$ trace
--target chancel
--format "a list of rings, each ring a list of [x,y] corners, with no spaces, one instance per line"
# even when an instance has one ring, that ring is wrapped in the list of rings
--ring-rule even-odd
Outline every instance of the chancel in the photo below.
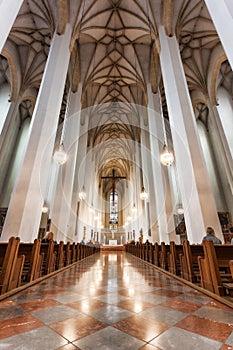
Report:
[[[98,343],[100,348],[147,349],[189,349],[189,345],[196,349],[224,349],[233,347],[232,321],[233,269],[232,263],[233,213],[233,72],[233,0],[58,0],[0,0],[0,294],[5,297],[0,315],[0,341],[3,348],[40,349],[42,339],[46,339],[44,349],[94,349]],[[209,228],[221,245],[201,241]],[[50,239],[41,242],[51,232]]]

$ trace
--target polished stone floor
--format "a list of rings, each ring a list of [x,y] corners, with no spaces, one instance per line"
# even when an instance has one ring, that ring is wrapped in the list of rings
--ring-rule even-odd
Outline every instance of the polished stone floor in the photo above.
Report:
[[[203,350],[233,350],[233,309],[215,301],[209,297],[157,271],[148,265],[123,252],[102,252],[86,259],[70,269],[0,302],[0,350],[53,350],[58,349],[63,350],[85,349],[97,350],[116,349],[171,350],[190,350],[194,349]]]

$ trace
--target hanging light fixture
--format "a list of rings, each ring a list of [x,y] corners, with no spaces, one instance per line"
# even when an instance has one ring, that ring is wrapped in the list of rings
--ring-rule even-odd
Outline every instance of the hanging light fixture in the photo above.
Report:
[[[162,102],[160,91],[159,92],[160,108],[160,112],[161,116],[163,133],[164,139],[164,143],[163,150],[160,156],[160,162],[165,166],[170,166],[172,165],[174,161],[174,157],[173,153],[168,150],[168,144],[166,135],[166,131],[164,119],[163,113]]]
[[[48,213],[48,207],[45,203],[42,208],[42,213]]]
[[[142,190],[140,194],[140,199],[143,200],[147,200],[148,198],[148,193],[146,192],[144,187],[142,187]]]
[[[179,204],[177,210],[177,214],[179,215],[183,215],[184,214],[184,210],[181,204]]]
[[[137,210],[135,203],[134,203],[133,207],[131,208],[133,209],[131,209],[134,214],[138,211]]]
[[[90,208],[89,206],[89,211],[90,213],[94,213],[93,203],[92,202]]]
[[[63,140],[64,140],[66,125],[67,116],[69,111],[70,100],[71,96],[71,87],[70,85],[69,90],[67,100],[66,108],[64,118],[61,136],[59,145],[57,149],[55,151],[53,156],[53,160],[59,165],[63,165],[67,160],[67,154],[65,151]]]
[[[160,156],[160,161],[163,165],[167,166],[171,166],[173,164],[174,160],[174,156],[172,152],[169,152],[168,148],[166,144],[167,143],[164,143],[163,150],[163,151]]]
[[[67,160],[67,153],[65,152],[63,142],[62,143],[58,145],[60,146],[55,150],[53,157],[54,161],[59,165],[63,165]]]
[[[84,184],[80,193],[79,191],[79,196],[80,200],[85,200],[86,198],[86,194]]]

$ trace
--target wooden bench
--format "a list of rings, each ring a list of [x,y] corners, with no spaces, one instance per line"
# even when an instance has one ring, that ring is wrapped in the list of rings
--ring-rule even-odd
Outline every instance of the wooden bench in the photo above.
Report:
[[[218,295],[224,295],[225,293],[227,284],[233,282],[232,274],[226,272],[231,271],[231,264],[230,262],[233,256],[233,245],[214,245],[212,241],[207,241],[203,241],[204,257],[199,257],[198,260],[201,278],[201,286],[206,289]],[[224,270],[224,274],[220,273]]]
[[[19,248],[19,255],[23,255],[26,257],[25,258],[22,275],[22,282],[25,283],[30,282],[40,277],[41,276],[44,253],[40,254],[41,240],[35,238],[34,243],[20,243]]]
[[[183,245],[176,245],[174,241],[170,242],[170,250],[168,253],[168,271],[175,275],[180,276],[181,272],[180,261],[180,254],[183,254]]]
[[[1,256],[5,256],[2,260],[0,276],[0,294],[4,293],[20,286],[25,256],[24,255],[18,256],[18,252],[19,248],[20,240],[18,237],[11,237],[8,243],[1,243]]]
[[[46,275],[54,271],[55,271],[56,259],[56,252],[54,249],[54,244],[56,244],[52,241],[49,243],[41,243],[41,248],[40,253],[45,255],[44,256],[44,257],[42,269],[42,276]]]
[[[180,263],[180,273],[181,277],[191,282],[196,283],[199,281],[200,277],[199,267],[198,262],[198,257],[200,256],[204,257],[204,253],[203,246],[201,245],[190,245],[189,241],[184,241],[183,244],[183,253],[179,253]]]

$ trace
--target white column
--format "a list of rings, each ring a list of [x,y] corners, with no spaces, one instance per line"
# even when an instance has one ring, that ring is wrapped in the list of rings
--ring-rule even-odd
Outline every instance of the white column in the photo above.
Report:
[[[216,207],[213,195],[211,189],[207,171],[200,143],[198,136],[196,122],[190,98],[177,40],[174,36],[170,38],[165,35],[164,27],[159,26],[159,34],[161,46],[160,60],[169,115],[175,155],[179,185],[181,193],[182,202],[184,206],[186,225],[188,237],[191,243],[196,243],[201,242],[207,226],[211,226],[215,229],[218,236],[222,237],[221,227],[218,219]]]
[[[222,156],[222,160],[225,167],[226,174],[231,191],[232,195],[233,193],[233,149],[229,146],[233,146],[232,141],[231,130],[231,126],[229,129],[229,125],[224,126],[222,122],[222,118],[220,116],[219,106],[213,106],[208,98],[207,103],[207,105],[211,114],[212,121],[215,128],[215,133],[219,142]]]
[[[156,238],[166,243],[169,243],[168,229],[167,225],[166,204],[166,196],[165,192],[166,188],[165,183],[165,178],[163,172],[162,166],[160,162],[160,153],[163,146],[163,132],[160,111],[160,103],[158,94],[153,96],[150,83],[147,85],[148,105],[148,114],[149,132],[151,148],[152,164],[153,177],[154,181],[155,193],[156,205],[157,219],[158,225],[159,237]]]
[[[70,25],[67,25],[65,34],[60,36],[55,33],[52,40],[49,54],[37,99],[33,114],[29,132],[29,138],[23,161],[19,173],[12,195],[2,235],[2,240],[7,241],[12,235],[20,236],[23,241],[31,241],[37,237],[41,217],[41,213],[47,180],[49,176],[49,165],[51,160],[59,116],[67,73],[70,55],[69,44],[72,30]]]
[[[232,43],[233,21],[233,7],[232,0],[205,0],[206,5],[214,24],[227,57],[233,71],[233,47]]]
[[[23,0],[2,0],[0,3],[0,54],[6,41],[14,22],[18,13],[23,2]]]
[[[148,163],[147,165],[148,160],[147,157],[148,155],[146,147],[146,139],[147,137],[144,124],[143,118],[141,117],[140,123],[141,125],[140,136],[141,144],[140,142],[141,160],[141,165],[142,173],[143,185],[145,189],[149,196],[149,184],[148,167]],[[147,200],[143,200],[145,201],[142,201],[142,210],[141,223],[143,230],[144,242],[148,237],[148,223],[149,221],[147,207]]]
[[[64,146],[68,156],[67,161],[63,166],[56,165],[59,167],[59,174],[54,203],[54,209],[51,216],[52,224],[56,230],[56,237],[57,241],[63,240],[64,242],[69,241],[73,242],[73,233],[68,231],[69,225],[69,220],[72,208],[71,204],[73,187],[75,175],[75,162],[77,155],[80,126],[80,120],[81,98],[82,86],[80,85],[78,90],[75,94],[71,92],[70,101],[70,106],[67,118],[63,126],[65,131],[64,134]]]
[[[88,114],[85,119],[85,124],[80,126],[80,135],[78,143],[78,151],[75,166],[75,176],[73,185],[71,207],[72,207],[71,211],[71,215],[69,225],[69,236],[73,232],[75,242],[76,241],[81,241],[83,237],[83,226],[86,225],[84,216],[85,212],[85,207],[86,205],[85,200],[80,200],[78,195],[81,190],[83,185],[85,185],[85,166],[86,162],[85,158],[86,154],[88,119]],[[79,211],[77,219],[77,207],[79,201]],[[83,111],[80,113],[84,113]]]

